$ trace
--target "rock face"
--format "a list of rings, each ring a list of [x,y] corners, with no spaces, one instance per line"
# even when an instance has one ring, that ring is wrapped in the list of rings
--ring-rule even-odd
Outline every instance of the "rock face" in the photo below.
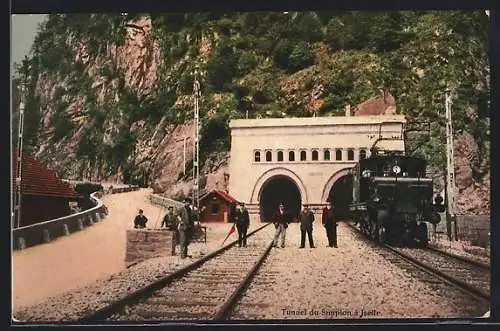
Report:
[[[138,20],[130,22],[126,25],[127,33],[125,44],[117,49],[113,46],[111,49],[112,58],[116,57],[120,68],[124,70],[126,85],[131,87],[135,90],[139,92],[139,96],[148,94],[154,86],[157,78],[158,68],[161,64],[160,55],[160,48],[157,42],[151,38],[151,19],[148,17],[144,17]]]
[[[229,153],[222,153],[220,154],[216,154],[207,160],[202,171],[206,178],[205,190],[207,191],[215,190],[222,191],[228,193],[229,175],[230,177],[228,165],[229,159]]]
[[[489,213],[490,205],[490,171],[481,176],[477,175],[475,179],[474,173],[479,172],[486,167],[480,165],[477,167],[473,166],[479,158],[477,143],[471,134],[463,132],[456,136],[454,140],[455,175],[458,192],[456,202],[457,213],[477,215]]]
[[[183,164],[185,159],[186,164],[186,168],[193,158],[193,143],[192,139],[193,125],[192,123],[181,125],[168,127],[166,132],[158,135],[164,137],[155,150],[156,153],[151,154],[145,151],[144,155],[156,155],[155,161],[153,167],[152,178],[156,178],[153,182],[152,187],[155,193],[165,192],[181,179],[184,177],[183,172],[184,168]]]
[[[396,114],[396,103],[394,98],[389,92],[385,91],[381,91],[381,95],[375,97],[363,102],[356,107],[354,111],[354,116],[362,116],[385,115],[392,115]]]

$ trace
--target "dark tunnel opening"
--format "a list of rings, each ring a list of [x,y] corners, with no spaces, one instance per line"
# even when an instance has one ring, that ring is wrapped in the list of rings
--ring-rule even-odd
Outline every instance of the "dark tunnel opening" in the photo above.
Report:
[[[284,203],[285,207],[295,220],[298,218],[301,206],[301,197],[299,189],[293,180],[286,176],[277,175],[271,178],[264,184],[260,196],[260,215],[261,221],[272,221],[272,215],[277,211],[279,203]]]
[[[348,220],[352,218],[349,210],[349,206],[352,202],[353,179],[352,175],[345,175],[337,180],[332,187],[329,193],[329,199],[333,201],[334,210],[337,220]]]

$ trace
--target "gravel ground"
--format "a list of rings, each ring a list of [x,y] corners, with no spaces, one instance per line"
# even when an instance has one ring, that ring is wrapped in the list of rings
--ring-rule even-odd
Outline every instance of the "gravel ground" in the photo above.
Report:
[[[465,318],[474,317],[464,313],[464,308],[455,302],[451,291],[445,293],[436,291],[428,284],[411,277],[401,268],[392,264],[374,251],[368,244],[356,239],[346,224],[340,224],[338,228],[338,249],[326,247],[326,237],[324,229],[318,225],[314,231],[316,249],[299,249],[300,233],[298,224],[291,224],[288,230],[286,247],[273,249],[266,262],[243,298],[234,314],[236,319],[306,319],[375,318],[455,317]],[[82,273],[88,277],[85,286],[75,286],[69,292],[67,284],[63,294],[46,296],[39,303],[17,309],[14,315],[17,319],[30,322],[74,320],[168,273],[173,271],[218,248],[230,228],[230,224],[207,224],[207,243],[193,243],[188,251],[192,258],[183,260],[176,256],[151,259],[125,269],[123,262],[125,246],[121,246],[121,255],[115,253],[115,258],[120,258],[121,268],[110,276],[95,280],[95,273],[87,273],[80,270],[105,269],[109,273],[111,268],[106,268],[104,260],[99,263],[79,260],[80,269],[67,271],[68,275]],[[51,270],[62,271],[49,264],[37,284],[51,285]],[[137,196],[150,220],[157,216],[152,216],[156,208],[146,204],[147,195],[143,192],[143,196]],[[122,206],[116,201],[108,206],[111,219]],[[67,251],[67,261],[56,261],[60,269],[72,256]],[[128,197],[123,208],[135,208]],[[262,225],[252,220],[253,229]],[[270,226],[267,230],[271,238],[274,229]],[[107,219],[94,228],[111,222]],[[98,260],[102,254],[97,254],[92,257]],[[127,227],[132,217],[127,215]],[[235,232],[229,240],[237,239]],[[31,284],[32,289],[43,287]],[[57,241],[40,247],[54,245]]]
[[[472,246],[469,241],[450,241],[446,238],[440,238],[434,240],[429,243],[431,247],[432,247],[446,251],[452,254],[458,255],[467,258],[480,262],[484,263],[489,264],[491,263],[490,252],[489,248],[485,249],[481,247],[476,246]]]
[[[124,262],[125,250],[125,230],[132,227],[132,221],[138,208],[142,208],[149,219],[148,226],[154,227],[156,223],[160,224],[163,210],[148,203],[149,190],[143,189],[139,191],[106,196],[104,201],[108,208],[109,214],[104,221],[82,231],[57,240],[51,243],[30,248],[13,254],[14,316],[18,320],[34,322],[45,321],[74,320],[91,311],[95,310],[112,301],[192,262],[196,259],[221,247],[221,244],[232,224],[207,223],[207,243],[194,243],[190,245],[188,253],[192,258],[181,259],[177,256],[171,256],[151,259],[132,266],[127,269]],[[258,222],[252,221],[249,231],[262,225]],[[226,244],[238,238],[236,232],[231,235]]]
[[[338,228],[338,248],[326,247],[327,241],[324,229],[317,226],[314,230],[314,239],[317,248],[309,248],[299,249],[300,237],[299,225],[295,224],[290,225],[287,235],[288,244],[285,249],[275,248],[235,310],[234,319],[340,319],[363,318],[404,318],[449,317],[467,318],[472,317],[464,313],[465,308],[454,302],[452,290],[443,294],[433,290],[429,284],[411,277],[401,268],[393,264],[375,252],[368,244],[356,239],[347,225],[342,223]]]

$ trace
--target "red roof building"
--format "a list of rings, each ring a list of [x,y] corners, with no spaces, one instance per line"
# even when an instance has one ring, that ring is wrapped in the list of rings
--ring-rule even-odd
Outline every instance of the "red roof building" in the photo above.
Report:
[[[200,218],[201,222],[231,222],[232,220],[231,214],[235,207],[239,202],[228,194],[222,191],[218,191],[214,190],[203,195],[200,199],[200,205],[203,211]]]
[[[20,226],[25,226],[69,215],[71,212],[69,205],[69,201],[76,201],[83,197],[73,189],[69,184],[62,181],[58,178],[55,172],[50,170],[45,167],[37,160],[26,152],[22,154],[21,194],[22,198],[21,205],[21,219]],[[12,180],[12,196],[14,199],[17,188],[16,178],[17,174],[17,150],[14,150],[12,160],[13,177]]]

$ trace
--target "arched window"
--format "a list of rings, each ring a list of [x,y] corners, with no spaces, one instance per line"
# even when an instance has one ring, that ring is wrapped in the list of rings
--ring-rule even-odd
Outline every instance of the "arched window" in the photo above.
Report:
[[[272,153],[271,151],[267,151],[266,154],[266,161],[268,162],[272,161]]]
[[[257,151],[254,153],[254,161],[256,162],[260,162],[260,153],[261,152]]]
[[[366,150],[362,149],[361,149],[359,153],[359,159],[365,159],[366,157]]]
[[[351,161],[354,160],[354,152],[351,148],[349,151],[348,149],[347,159]]]
[[[295,155],[294,151],[289,151],[289,161],[295,161]]]
[[[336,159],[337,161],[341,161],[342,159],[342,150],[338,149],[336,151]]]
[[[278,151],[277,156],[277,160],[279,161],[283,161],[283,153],[282,151]]]
[[[312,159],[313,161],[317,161],[318,159],[318,154],[319,154],[317,150],[313,150],[312,153]]]
[[[306,151],[301,151],[300,154],[300,160],[302,161],[306,161],[307,159],[306,155]]]
[[[324,159],[325,161],[329,161],[330,159],[330,152],[329,150],[325,150],[324,153]]]

